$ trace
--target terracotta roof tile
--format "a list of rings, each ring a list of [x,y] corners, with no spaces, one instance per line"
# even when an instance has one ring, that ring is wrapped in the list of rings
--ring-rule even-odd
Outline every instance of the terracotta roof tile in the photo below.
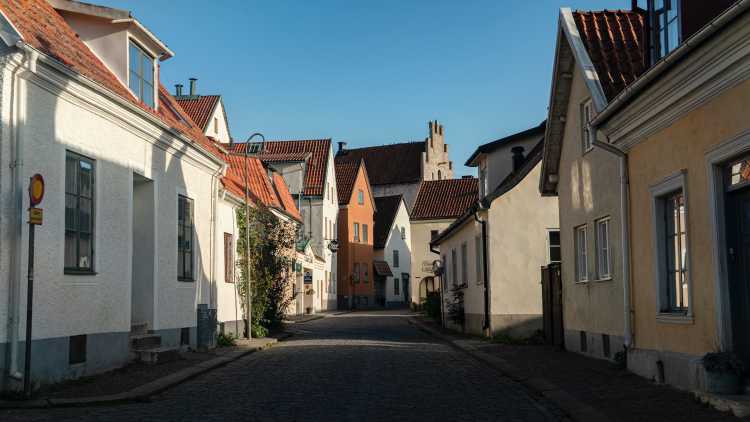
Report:
[[[389,265],[386,261],[374,260],[373,263],[374,273],[377,275],[387,277],[392,277],[393,275]]]
[[[176,97],[176,100],[197,126],[201,128],[204,131],[215,108],[220,99],[220,95],[204,95],[202,96],[198,96],[188,97],[184,96],[180,97]]]
[[[583,42],[598,74],[604,92],[608,100],[612,99],[628,85],[641,75],[647,68],[645,35],[646,20],[644,14],[634,11],[577,11],[572,13]]]
[[[340,163],[337,158],[335,162],[336,182],[336,188],[338,196],[339,205],[344,205],[349,203],[356,180],[362,161],[354,162],[346,162]]]
[[[270,140],[265,142],[262,157],[272,156],[276,161],[299,161],[304,154],[310,154],[310,158],[308,161],[304,184],[305,183],[304,194],[308,196],[323,196],[329,152],[331,147],[331,138],[327,139],[305,140]],[[232,145],[224,144],[224,146],[237,153],[243,153],[246,145],[245,143],[233,143]]]
[[[448,179],[422,182],[413,207],[411,217],[413,219],[437,219],[458,218],[473,204],[478,201],[479,186],[477,178],[469,177],[458,179]]]
[[[304,161],[311,157],[311,153],[302,152],[298,153],[284,153],[280,154],[262,153],[258,154],[258,156],[262,161],[267,162],[299,162]]]
[[[180,115],[181,108],[165,88],[160,83],[159,90],[159,100],[161,104],[156,111],[147,106],[133,95],[83,42],[62,17],[45,0],[0,0],[0,9],[19,31],[24,41],[32,47],[53,58],[88,79],[95,82],[160,119],[164,123],[182,133],[219,157],[219,152],[215,145],[204,136],[202,130],[195,126],[189,117]]]
[[[229,165],[226,176],[221,180],[225,188],[241,198],[244,198],[245,192],[245,183],[246,177],[248,182],[248,188],[250,199],[258,202],[266,206],[279,208],[281,206],[273,186],[265,168],[260,160],[252,156],[245,159],[244,156],[236,154],[224,154],[224,158]]]
[[[374,248],[379,249],[385,248],[389,233],[402,201],[402,195],[375,197],[376,210],[374,218],[374,232],[373,234]]]
[[[357,162],[364,160],[370,182],[373,186],[393,184],[416,183],[422,180],[422,154],[425,150],[425,142],[408,142],[402,143],[345,150],[337,152],[336,159],[342,162]]]

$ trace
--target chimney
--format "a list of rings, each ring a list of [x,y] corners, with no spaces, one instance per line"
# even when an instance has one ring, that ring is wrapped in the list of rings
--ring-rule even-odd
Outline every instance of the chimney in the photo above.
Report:
[[[193,78],[189,78],[189,94],[190,96],[194,96],[197,95],[196,92],[196,86],[197,78],[191,77]]]
[[[516,172],[520,168],[524,161],[524,146],[516,146],[511,149],[513,165],[513,172]]]
[[[338,149],[338,154],[342,154],[345,152],[347,144],[347,142],[341,141],[339,141],[338,144],[339,148]]]
[[[182,93],[183,85],[181,84],[175,84],[175,96],[179,96],[178,97],[183,95]]]

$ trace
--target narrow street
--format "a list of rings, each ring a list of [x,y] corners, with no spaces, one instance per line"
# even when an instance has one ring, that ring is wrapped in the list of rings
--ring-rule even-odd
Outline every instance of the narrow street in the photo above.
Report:
[[[79,421],[186,421],[278,420],[293,421],[340,420],[358,421],[373,420],[460,420],[471,421],[490,420],[541,421],[556,420],[555,410],[531,397],[519,386],[488,367],[412,326],[405,312],[380,311],[345,314],[294,325],[294,337],[266,351],[254,354],[167,391],[151,402],[115,406],[40,410],[21,410],[0,412],[0,421],[74,420]]]

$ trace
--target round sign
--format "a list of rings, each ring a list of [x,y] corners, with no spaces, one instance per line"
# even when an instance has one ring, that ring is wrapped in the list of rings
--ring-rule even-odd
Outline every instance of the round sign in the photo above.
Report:
[[[31,208],[41,203],[44,196],[45,186],[43,177],[39,174],[35,174],[30,178],[29,193],[30,202]]]
[[[328,245],[328,249],[333,253],[335,253],[338,251],[339,247],[338,241],[336,240],[331,240]]]

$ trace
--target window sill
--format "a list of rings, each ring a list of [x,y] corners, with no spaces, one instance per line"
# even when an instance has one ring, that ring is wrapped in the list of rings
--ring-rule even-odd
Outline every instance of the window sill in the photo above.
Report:
[[[69,275],[90,276],[94,276],[98,275],[98,273],[93,271],[87,270],[81,270],[65,269],[64,271],[64,275]]]
[[[602,277],[594,280],[595,283],[611,282],[613,279],[613,277],[612,276],[608,276],[606,277]]]
[[[579,285],[585,285],[589,284],[589,280],[578,280],[574,282],[574,284]]]
[[[694,316],[683,313],[659,313],[656,318],[657,322],[668,324],[680,324],[684,325],[689,324],[694,324]]]
[[[178,279],[176,279],[180,282],[195,282],[195,279],[191,278],[184,278],[178,277]]]

